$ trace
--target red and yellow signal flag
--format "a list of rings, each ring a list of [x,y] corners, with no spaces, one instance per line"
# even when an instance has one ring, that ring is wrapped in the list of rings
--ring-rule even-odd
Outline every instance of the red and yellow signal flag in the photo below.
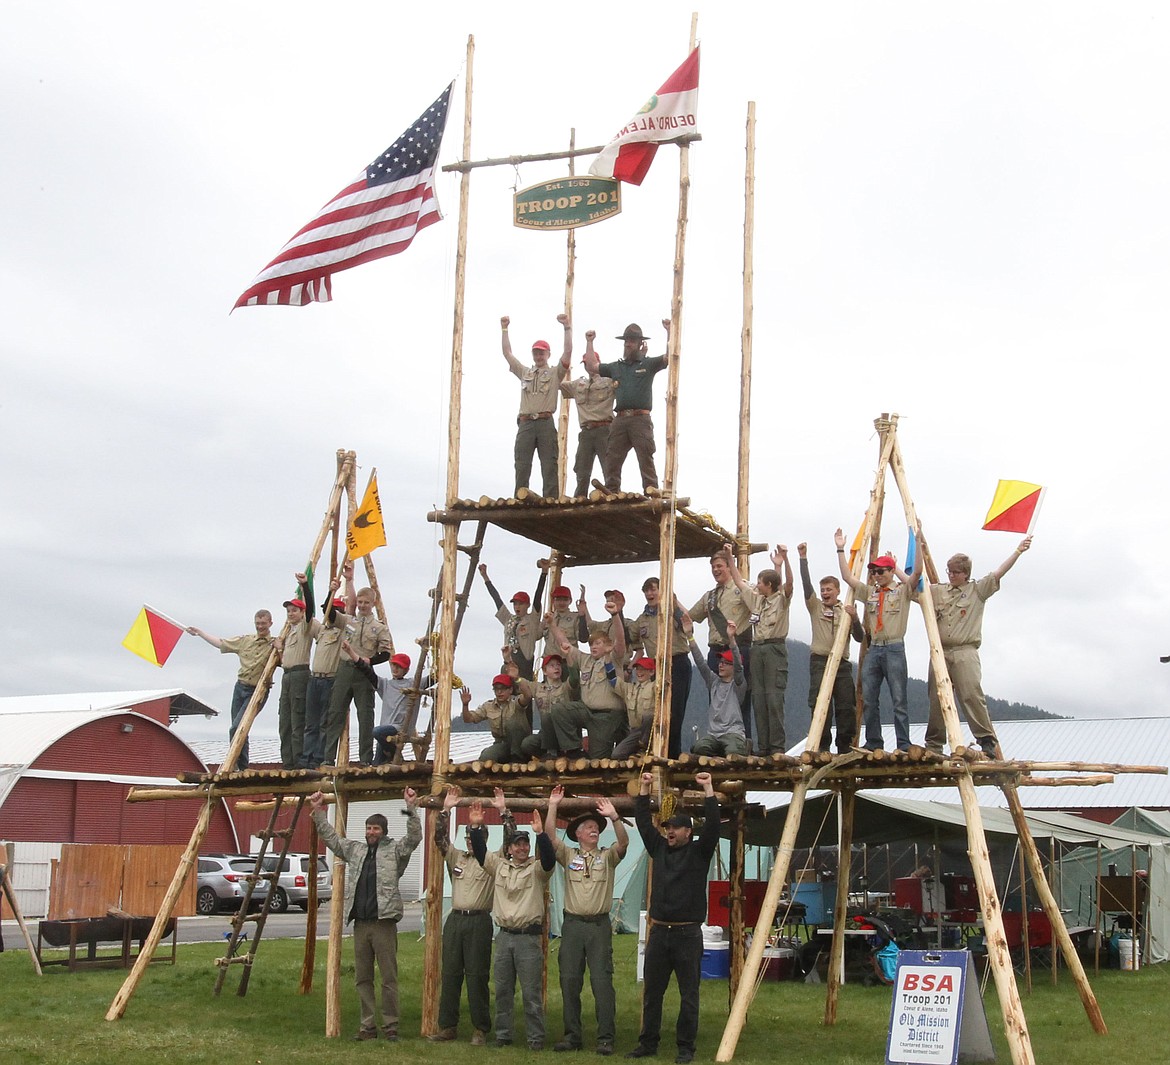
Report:
[[[165,663],[184,632],[184,628],[147,606],[144,605],[130,630],[122,642],[124,647],[156,666],[162,667]]]
[[[982,528],[986,530],[1030,534],[1046,489],[1041,485],[1015,480],[1000,480]]]

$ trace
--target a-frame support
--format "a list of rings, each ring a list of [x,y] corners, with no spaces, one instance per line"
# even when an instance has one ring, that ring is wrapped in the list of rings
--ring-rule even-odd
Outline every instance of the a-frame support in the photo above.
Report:
[[[146,971],[162,939],[165,927],[173,912],[187,877],[197,862],[198,851],[209,828],[213,806],[219,800],[211,798],[210,791],[223,774],[236,764],[252,723],[259,712],[261,701],[270,684],[277,665],[277,655],[274,649],[270,654],[263,673],[219,772],[212,777],[207,800],[203,803],[190,839],[163,899],[151,930],[143,944],[132,968],[113,1000],[105,1016],[107,1020],[117,1020],[122,1017],[136,988]],[[324,520],[309,555],[310,562],[315,565],[318,560],[326,538],[334,526],[343,491],[352,474],[357,459],[353,451],[338,451],[338,472],[330,493]]]

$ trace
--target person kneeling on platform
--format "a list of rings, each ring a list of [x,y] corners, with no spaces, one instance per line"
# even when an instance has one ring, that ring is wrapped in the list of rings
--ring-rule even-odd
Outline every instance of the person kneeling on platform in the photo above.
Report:
[[[710,703],[708,733],[694,744],[691,753],[711,756],[746,755],[748,751],[741,709],[747,690],[747,686],[736,640],[737,625],[729,620],[726,626],[730,650],[723,652],[718,664],[718,675],[713,674],[693,637],[693,621],[688,617],[682,622],[692,656],[709,691]]]
[[[468,723],[488,722],[494,742],[480,753],[480,760],[501,763],[525,762],[540,751],[540,739],[532,733],[527,708],[530,698],[524,693],[517,693],[513,679],[509,674],[500,673],[492,681],[494,698],[482,704],[475,710],[470,710],[471,694],[468,687],[461,688],[462,720]]]
[[[556,639],[569,667],[579,669],[582,700],[555,705],[551,714],[557,749],[568,754],[580,752],[582,728],[587,732],[589,739],[589,758],[594,759],[611,758],[616,742],[624,736],[627,728],[625,703],[618,689],[620,663],[625,653],[624,626],[619,623],[614,626],[612,639],[604,629],[594,628],[589,635],[590,654],[586,655],[571,646],[567,638],[551,620],[551,615],[546,615],[550,631]],[[616,613],[615,604],[607,603],[607,608]]]
[[[656,661],[649,657],[638,657],[630,668],[634,679],[621,681],[618,686],[627,706],[629,733],[614,749],[613,758],[621,760],[636,756],[646,751],[649,744],[654,721],[656,688],[655,683]]]

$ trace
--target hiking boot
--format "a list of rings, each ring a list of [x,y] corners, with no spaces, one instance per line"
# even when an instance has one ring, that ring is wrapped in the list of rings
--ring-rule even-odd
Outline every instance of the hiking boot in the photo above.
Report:
[[[450,1028],[443,1028],[432,1034],[426,1037],[429,1042],[437,1043],[441,1042],[452,1041],[457,1038],[457,1029],[452,1027]]]
[[[486,1032],[478,1029],[474,1031],[470,1041],[470,1045],[482,1047],[486,1045]]]
[[[580,1043],[577,1043],[566,1037],[555,1043],[552,1049],[556,1052],[579,1051],[583,1048]]]
[[[397,1042],[399,1037],[397,1027],[388,1027],[383,1030],[384,1038],[390,1042]]]
[[[377,1031],[361,1028],[353,1038],[354,1041],[360,1041],[375,1040],[377,1037]]]
[[[611,1040],[599,1040],[596,1049],[597,1054],[603,1056],[612,1056],[614,1052],[614,1046]]]
[[[625,1054],[625,1058],[638,1058],[655,1056],[657,1052],[656,1049],[651,1049],[639,1043],[630,1051]]]
[[[690,1050],[680,1050],[675,1059],[676,1065],[688,1065],[694,1060],[694,1052]]]

